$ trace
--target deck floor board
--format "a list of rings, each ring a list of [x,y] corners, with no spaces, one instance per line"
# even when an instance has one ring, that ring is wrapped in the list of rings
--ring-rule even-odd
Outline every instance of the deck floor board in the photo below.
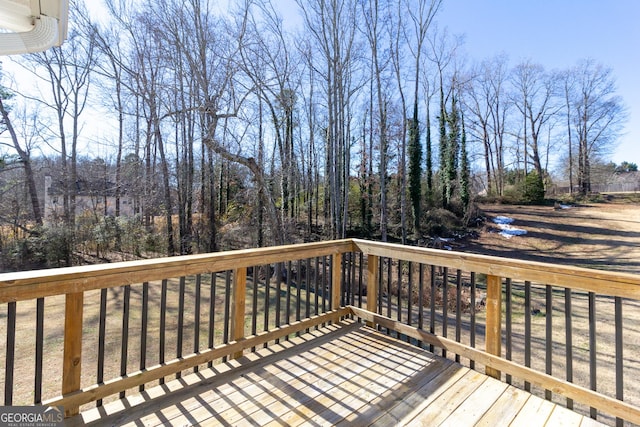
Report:
[[[361,324],[347,321],[342,325],[331,325],[231,361],[194,373],[101,407],[87,410],[67,421],[67,425],[84,425],[176,426],[197,425],[259,426],[408,425],[412,426],[457,425],[540,425],[601,425],[588,418],[402,341],[385,335]]]

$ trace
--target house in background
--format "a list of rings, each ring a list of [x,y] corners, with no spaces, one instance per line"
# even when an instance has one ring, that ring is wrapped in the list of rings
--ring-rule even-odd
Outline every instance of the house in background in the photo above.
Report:
[[[640,171],[627,171],[621,172],[611,169],[597,171],[592,173],[591,186],[591,192],[596,193],[636,193],[640,192]],[[547,188],[546,196],[552,196],[561,195],[571,193],[568,181],[561,181]],[[574,183],[574,194],[579,191],[576,180]]]
[[[91,214],[97,217],[104,216],[115,216],[116,204],[115,184],[107,181],[94,181],[78,180],[76,183],[76,216]],[[44,216],[45,220],[49,220],[63,216],[63,199],[64,191],[62,183],[53,180],[51,176],[45,176],[45,191]],[[121,191],[120,198],[120,216],[130,217],[135,214],[134,199],[124,191]]]
[[[598,182],[592,183],[591,188],[592,192],[609,193],[616,193],[640,192],[640,172],[636,171],[628,171],[626,172],[617,172],[605,177]]]

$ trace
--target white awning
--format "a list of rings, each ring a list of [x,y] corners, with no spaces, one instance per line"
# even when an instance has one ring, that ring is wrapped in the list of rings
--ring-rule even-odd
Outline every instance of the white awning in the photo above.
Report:
[[[67,37],[68,5],[68,0],[0,0],[0,29],[5,31],[0,33],[0,55],[23,54],[43,51],[53,46],[60,46]]]

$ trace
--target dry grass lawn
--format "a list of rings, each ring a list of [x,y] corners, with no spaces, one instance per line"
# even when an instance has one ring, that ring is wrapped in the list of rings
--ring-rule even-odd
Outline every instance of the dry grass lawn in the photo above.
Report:
[[[640,275],[640,206],[636,203],[629,203],[627,199],[614,198],[610,203],[593,204],[557,210],[550,206],[524,206],[486,205],[482,207],[488,219],[478,238],[463,250],[477,253],[631,273]],[[532,308],[540,311],[532,320],[533,350],[532,365],[541,371],[545,371],[545,329],[547,313],[552,312],[553,358],[552,371],[555,376],[566,378],[566,329],[564,289],[553,288],[553,308],[546,307],[544,287],[534,287]],[[614,298],[599,295],[596,300],[596,314],[597,390],[615,397],[615,343]],[[640,407],[640,338],[640,301],[623,300],[622,309],[623,320],[624,400]],[[590,386],[589,359],[588,299],[587,294],[572,292],[572,349],[573,381],[586,387]],[[524,311],[524,294],[522,285],[514,286],[513,359],[523,361]],[[514,218],[513,226],[527,231],[526,235],[507,238],[501,236],[490,220],[499,215]]]

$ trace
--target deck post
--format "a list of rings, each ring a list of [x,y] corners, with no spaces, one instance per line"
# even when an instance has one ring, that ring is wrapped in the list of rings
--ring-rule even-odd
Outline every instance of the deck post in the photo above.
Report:
[[[234,279],[232,295],[233,293],[232,314],[232,341],[238,341],[244,338],[244,323],[245,315],[246,293],[247,271],[246,267],[235,269],[233,277]],[[233,354],[232,358],[235,359],[242,357],[243,352],[240,351]]]
[[[65,307],[64,339],[63,362],[62,385],[61,391],[63,395],[80,390],[81,382],[81,375],[83,312],[83,292],[66,294]],[[65,417],[70,417],[79,413],[79,406],[70,406],[65,408]]]
[[[367,262],[367,309],[369,312],[376,313],[377,311],[377,302],[378,298],[377,294],[378,286],[377,288],[378,279],[379,257],[375,255],[368,255]],[[367,322],[367,325],[371,327],[375,327],[375,322]]]
[[[340,306],[342,290],[341,282],[342,274],[342,253],[334,253],[332,256],[332,279],[331,302],[331,310],[337,310]]]
[[[500,276],[488,275],[487,280],[486,313],[486,336],[485,338],[486,352],[493,355],[501,356],[501,333],[502,287],[502,280]],[[494,368],[486,367],[484,372],[489,376],[500,379],[501,375],[500,371]]]

